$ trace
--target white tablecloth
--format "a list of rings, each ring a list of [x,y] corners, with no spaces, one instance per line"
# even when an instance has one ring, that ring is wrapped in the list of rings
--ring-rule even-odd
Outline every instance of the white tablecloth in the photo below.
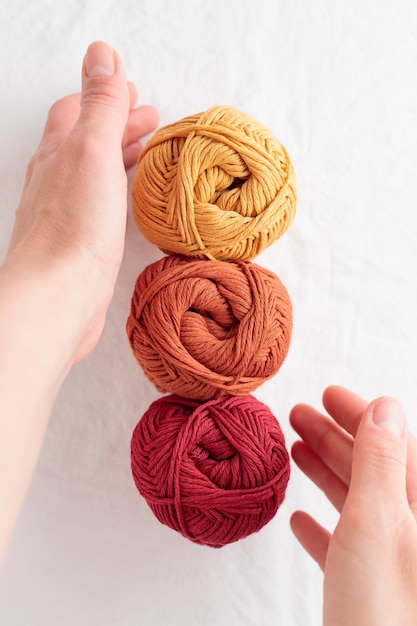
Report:
[[[0,1],[1,96],[0,100],[1,168],[0,252],[6,249],[28,159],[36,146],[51,102],[79,88],[80,67],[86,47],[92,40],[103,39],[116,48],[124,61],[128,77],[138,85],[141,102],[159,106],[162,125],[217,104],[229,104],[249,112],[270,128],[290,152],[297,172],[299,196],[297,218],[286,235],[255,260],[279,274],[292,296],[295,329],[289,354],[279,374],[255,393],[279,418],[289,447],[296,438],[287,421],[290,407],[301,400],[319,405],[323,388],[332,382],[349,386],[369,399],[386,393],[401,397],[413,430],[417,432],[416,400],[417,240],[417,172],[416,3],[412,1],[258,0],[165,1],[151,0]],[[162,254],[138,233],[130,214],[124,260],[102,338],[93,354],[70,373],[56,405],[34,479],[0,579],[0,622],[1,626],[315,626],[321,623],[322,575],[289,532],[289,517],[296,508],[305,508],[331,529],[337,518],[330,505],[294,466],[286,500],[274,520],[258,534],[220,550],[197,546],[158,523],[135,489],[128,466],[131,429],[158,394],[132,358],[124,328],[136,275]]]

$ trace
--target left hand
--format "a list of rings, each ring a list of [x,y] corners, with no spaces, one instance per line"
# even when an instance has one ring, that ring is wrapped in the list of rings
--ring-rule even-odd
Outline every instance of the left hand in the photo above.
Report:
[[[82,92],[62,99],[51,108],[41,142],[28,167],[25,183],[8,252],[0,268],[0,456],[1,462],[0,491],[0,564],[4,555],[33,472],[55,398],[72,365],[90,353],[101,333],[123,254],[127,207],[127,169],[136,162],[141,148],[140,138],[152,131],[157,123],[157,111],[152,107],[133,108],[136,100],[136,88],[126,81],[119,56],[106,44],[97,41],[88,48],[82,71]]]
[[[141,149],[140,139],[155,129],[158,119],[157,111],[151,106],[134,107],[137,95],[134,85],[126,81],[121,61],[117,53],[105,43],[95,42],[88,48],[82,70],[82,92],[62,98],[50,109],[42,140],[28,167],[23,191],[8,252],[4,265],[27,272],[31,266],[39,273],[56,271],[63,289],[71,289],[75,297],[81,298],[79,310],[83,312],[74,353],[74,362],[79,361],[91,351],[100,336],[123,254],[127,206],[127,169],[135,164]]]

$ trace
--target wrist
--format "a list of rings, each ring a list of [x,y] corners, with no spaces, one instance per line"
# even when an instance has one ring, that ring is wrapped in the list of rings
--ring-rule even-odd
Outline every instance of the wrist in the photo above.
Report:
[[[37,378],[42,378],[53,387],[61,384],[75,359],[77,348],[81,340],[84,314],[84,305],[74,277],[62,263],[47,262],[34,256],[26,257],[19,254],[12,254],[0,267],[0,329],[3,345],[9,345],[8,355],[15,360],[25,359],[21,366],[29,368],[30,363],[37,372]]]
[[[13,253],[0,267],[0,455],[2,471],[2,487],[0,495],[0,561],[14,525],[35,466],[50,413],[60,388],[74,360],[74,356],[80,334],[81,304],[75,301],[66,273],[51,265],[46,266],[33,259],[20,259]]]

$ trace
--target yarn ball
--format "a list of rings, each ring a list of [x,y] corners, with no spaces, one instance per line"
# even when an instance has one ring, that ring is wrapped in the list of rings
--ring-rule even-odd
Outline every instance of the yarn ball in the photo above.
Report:
[[[196,543],[219,548],[258,531],[273,518],[284,498],[290,472],[289,458],[280,426],[268,407],[250,395],[242,397],[225,397],[204,403],[171,395],[153,402],[134,430],[131,443],[131,465],[135,484],[159,521]]]
[[[292,310],[290,298],[283,284],[273,272],[250,262],[229,263],[167,256],[145,268],[136,281],[126,328],[132,351],[149,379],[159,391],[175,393],[185,397],[206,400],[225,395],[240,395],[251,392],[268,379],[277,373],[288,352],[292,328]]]
[[[223,260],[251,260],[284,233],[294,218],[296,207],[295,175],[292,163],[285,149],[269,130],[250,116],[231,107],[215,106],[205,112],[190,116],[160,129],[149,142],[139,158],[132,189],[132,205],[137,225],[147,239],[165,252],[200,258]]]

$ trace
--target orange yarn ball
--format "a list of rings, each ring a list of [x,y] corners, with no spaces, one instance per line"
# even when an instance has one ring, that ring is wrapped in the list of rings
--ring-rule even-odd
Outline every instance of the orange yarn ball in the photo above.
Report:
[[[193,115],[160,129],[149,142],[140,156],[132,189],[132,207],[138,227],[149,240],[165,252],[200,258],[224,260],[251,260],[284,233],[294,218],[296,206],[295,175],[291,161],[285,149],[267,128],[250,116],[231,107],[215,106],[204,113]]]
[[[127,332],[134,355],[148,377],[160,392],[172,392],[185,397],[206,400],[227,394],[238,395],[249,393],[277,373],[288,352],[292,328],[292,307],[287,291],[276,275],[263,267],[247,262],[228,263],[219,261],[206,261],[176,257],[165,257],[146,268],[138,277],[131,303],[131,312],[127,322]]]

